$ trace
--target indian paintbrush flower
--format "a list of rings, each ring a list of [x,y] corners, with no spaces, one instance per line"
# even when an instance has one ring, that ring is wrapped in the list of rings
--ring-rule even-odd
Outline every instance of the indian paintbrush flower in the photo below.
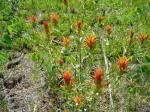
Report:
[[[73,98],[73,102],[74,101],[76,105],[80,105],[81,103],[81,97],[80,96],[76,96]]]
[[[67,5],[68,5],[69,0],[64,0],[64,4]]]
[[[62,43],[64,47],[68,47],[70,43],[70,41],[69,37],[63,37]]]
[[[94,81],[102,81],[103,71],[101,67],[100,67],[96,69],[94,73]]]
[[[61,67],[64,63],[63,59],[60,58],[58,61],[58,62]]]
[[[96,68],[94,72],[94,80],[95,84],[98,89],[104,87],[106,87],[107,83],[104,81],[103,80],[103,71],[101,67],[97,68]]]
[[[148,37],[149,36],[144,33],[143,32],[140,36],[140,41],[143,45],[144,42]]]
[[[46,33],[49,33],[48,21],[43,21],[43,25]]]
[[[75,24],[76,29],[81,30],[83,26],[83,22],[81,21],[77,21]]]
[[[128,65],[128,61],[126,57],[124,56],[122,57],[120,57],[118,61],[118,66],[121,72],[125,71]]]
[[[33,25],[36,21],[36,18],[33,14],[31,17],[31,21]]]
[[[108,24],[106,27],[106,30],[109,35],[112,31],[112,25]]]
[[[94,35],[90,35],[86,37],[85,42],[88,48],[89,47],[90,49],[94,48],[94,47],[96,43],[96,37]]]
[[[69,71],[65,71],[63,76],[64,82],[65,84],[70,85],[71,83],[72,78],[72,74],[71,71],[67,70]]]
[[[59,17],[58,14],[54,13],[52,13],[50,17],[50,21],[51,19],[52,23],[57,24],[58,22]]]
[[[99,24],[101,24],[104,18],[103,16],[99,16],[98,19]]]

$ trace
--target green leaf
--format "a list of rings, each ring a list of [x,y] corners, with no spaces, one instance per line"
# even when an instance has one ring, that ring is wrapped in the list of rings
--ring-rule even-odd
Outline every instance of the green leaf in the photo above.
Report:
[[[13,33],[13,28],[9,25],[7,29],[8,29],[9,33]]]
[[[3,42],[7,44],[12,44],[12,41],[9,35],[8,34],[4,34],[3,38]]]

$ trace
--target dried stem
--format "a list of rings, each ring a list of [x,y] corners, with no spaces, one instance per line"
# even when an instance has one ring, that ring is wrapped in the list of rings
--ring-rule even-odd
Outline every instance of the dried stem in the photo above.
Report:
[[[82,69],[82,58],[81,55],[82,57],[81,50],[82,50],[81,45],[82,44],[80,38],[81,38],[80,34],[80,30],[79,33],[79,54],[80,52],[79,56],[80,68],[80,73],[79,80],[81,83],[81,79]]]
[[[110,64],[107,58],[106,53],[104,42],[104,33],[103,29],[100,27],[100,31],[102,35],[101,34],[100,37],[100,41],[102,50],[105,63],[105,67],[106,67],[105,73],[107,77],[107,80],[110,81]],[[113,103],[112,92],[111,83],[109,83],[108,87],[109,91],[107,92],[109,92],[110,106],[110,111],[113,111],[114,106]],[[102,33],[103,33],[103,34],[102,34]]]

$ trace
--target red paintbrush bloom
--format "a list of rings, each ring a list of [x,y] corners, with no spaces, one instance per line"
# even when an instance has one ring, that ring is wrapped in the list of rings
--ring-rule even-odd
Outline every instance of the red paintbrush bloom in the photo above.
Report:
[[[128,62],[127,58],[123,56],[124,57],[120,57],[118,61],[118,64],[120,71],[124,71],[127,67],[128,66]]]
[[[50,16],[50,20],[55,24],[59,23],[58,22],[59,17],[58,14],[54,13]]]
[[[101,24],[102,20],[103,22],[104,17],[103,16],[99,16],[98,19],[99,24]]]
[[[43,25],[45,29],[48,28],[48,21],[43,21]]]
[[[97,81],[102,81],[103,71],[101,67],[100,67],[96,69],[94,73],[94,80]]]
[[[60,58],[58,61],[58,62],[61,67],[64,63],[63,59]]]
[[[71,84],[72,76],[71,72],[69,71],[65,71],[64,73],[63,80],[64,78],[64,83],[68,85]]]
[[[106,30],[109,35],[112,31],[112,26],[110,24],[106,26]]]
[[[144,42],[148,37],[149,36],[144,33],[142,33],[140,37],[140,42],[143,43],[144,43]]]
[[[34,15],[33,16],[32,14],[31,19],[32,24],[34,24],[36,21],[36,19]]]
[[[103,81],[103,71],[101,67],[100,67],[96,69],[94,73],[94,81],[97,89],[104,88],[102,87],[107,87],[108,83],[107,85],[107,82]]]
[[[64,4],[67,5],[68,5],[69,0],[64,0]]]
[[[48,33],[49,32],[48,23],[47,21],[43,21],[43,25],[46,33]]]

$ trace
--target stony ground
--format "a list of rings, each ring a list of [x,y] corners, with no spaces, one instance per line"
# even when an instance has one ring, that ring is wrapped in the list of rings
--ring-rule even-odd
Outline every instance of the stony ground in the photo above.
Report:
[[[4,90],[5,98],[8,103],[8,108],[9,112],[47,112],[51,110],[51,108],[49,104],[49,96],[47,90],[47,89],[45,86],[46,82],[45,79],[45,73],[31,60],[25,54],[23,57],[21,53],[20,57],[23,59],[18,60],[18,61],[15,65],[8,67],[8,68],[4,74]]]

